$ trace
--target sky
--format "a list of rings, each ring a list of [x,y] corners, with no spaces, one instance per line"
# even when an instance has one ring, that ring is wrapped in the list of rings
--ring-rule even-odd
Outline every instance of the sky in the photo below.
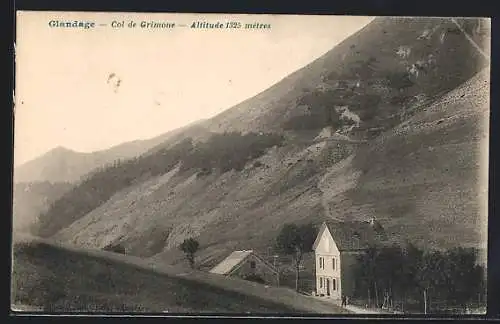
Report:
[[[19,12],[17,17],[14,152],[15,165],[19,165],[59,146],[82,152],[101,150],[128,141],[151,138],[200,119],[209,118],[262,91],[327,52],[344,39],[370,22],[374,17],[336,16],[304,16],[193,14],[72,13],[42,12]],[[194,21],[217,22],[235,21],[243,24],[256,22],[271,25],[270,29],[217,29],[209,30],[178,27],[169,29],[140,29],[141,20],[191,25]],[[67,21],[94,21],[98,27],[91,29],[49,27],[50,20]],[[111,28],[112,21],[124,22],[125,28]],[[138,24],[134,29],[126,27],[131,20]]]

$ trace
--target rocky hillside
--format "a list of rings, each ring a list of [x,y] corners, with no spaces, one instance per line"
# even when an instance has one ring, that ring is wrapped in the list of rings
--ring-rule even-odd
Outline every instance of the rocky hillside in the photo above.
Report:
[[[377,18],[365,27],[307,66],[290,75],[269,89],[223,113],[210,121],[210,129],[217,131],[233,130],[248,131],[272,131],[312,129],[316,130],[326,126],[356,125],[354,136],[375,136],[385,129],[389,129],[411,114],[411,107],[433,100],[470,78],[482,67],[487,66],[487,61],[450,19],[422,18]],[[486,21],[478,19],[458,19],[457,22],[483,50],[489,52],[489,26]],[[349,116],[343,112],[347,107]]]
[[[88,183],[63,196],[44,216],[38,234],[83,246],[102,248],[110,244],[122,244],[129,254],[153,258],[159,262],[174,263],[181,259],[176,247],[186,237],[195,236],[201,243],[200,263],[212,264],[234,249],[254,249],[267,252],[280,228],[286,222],[320,222],[325,219],[358,219],[377,218],[392,237],[436,248],[463,245],[482,247],[481,226],[484,205],[478,203],[485,193],[479,183],[484,179],[485,162],[479,153],[487,138],[489,70],[484,70],[487,60],[453,22],[445,19],[379,18],[320,58],[259,95],[202,124],[212,132],[231,132],[196,141],[185,141],[96,174]],[[457,21],[488,52],[487,36],[478,20]]]

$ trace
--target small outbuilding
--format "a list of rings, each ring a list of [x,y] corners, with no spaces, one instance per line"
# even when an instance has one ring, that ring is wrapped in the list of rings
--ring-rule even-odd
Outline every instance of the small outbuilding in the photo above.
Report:
[[[235,276],[247,280],[269,285],[278,286],[279,284],[279,271],[271,264],[252,250],[245,250],[241,251],[234,251],[227,257],[213,268],[209,272],[226,276]]]

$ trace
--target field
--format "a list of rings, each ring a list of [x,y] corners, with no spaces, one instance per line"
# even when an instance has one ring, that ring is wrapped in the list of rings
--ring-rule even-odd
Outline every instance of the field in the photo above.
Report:
[[[178,268],[168,267],[157,268],[142,259],[98,251],[85,251],[53,245],[46,242],[31,241],[18,243],[14,246],[13,283],[12,304],[36,307],[52,312],[83,312],[184,313],[227,313],[274,314],[301,313],[341,313],[345,311],[330,304],[297,294],[290,289],[266,287],[262,285],[237,279],[232,279],[197,271],[182,273]]]

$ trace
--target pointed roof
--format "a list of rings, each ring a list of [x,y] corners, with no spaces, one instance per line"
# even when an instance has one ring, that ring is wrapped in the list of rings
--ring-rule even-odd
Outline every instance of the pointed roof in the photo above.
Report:
[[[324,222],[322,228],[327,227],[340,251],[366,249],[370,244],[385,242],[387,238],[386,234],[381,224],[373,219],[369,221],[334,221],[332,220]],[[316,247],[317,243],[316,241],[314,247]],[[321,235],[322,231],[317,236]]]
[[[212,273],[221,274],[228,274],[245,259],[254,252],[251,250],[244,250],[242,251],[235,251],[233,252],[221,262],[209,271]]]

